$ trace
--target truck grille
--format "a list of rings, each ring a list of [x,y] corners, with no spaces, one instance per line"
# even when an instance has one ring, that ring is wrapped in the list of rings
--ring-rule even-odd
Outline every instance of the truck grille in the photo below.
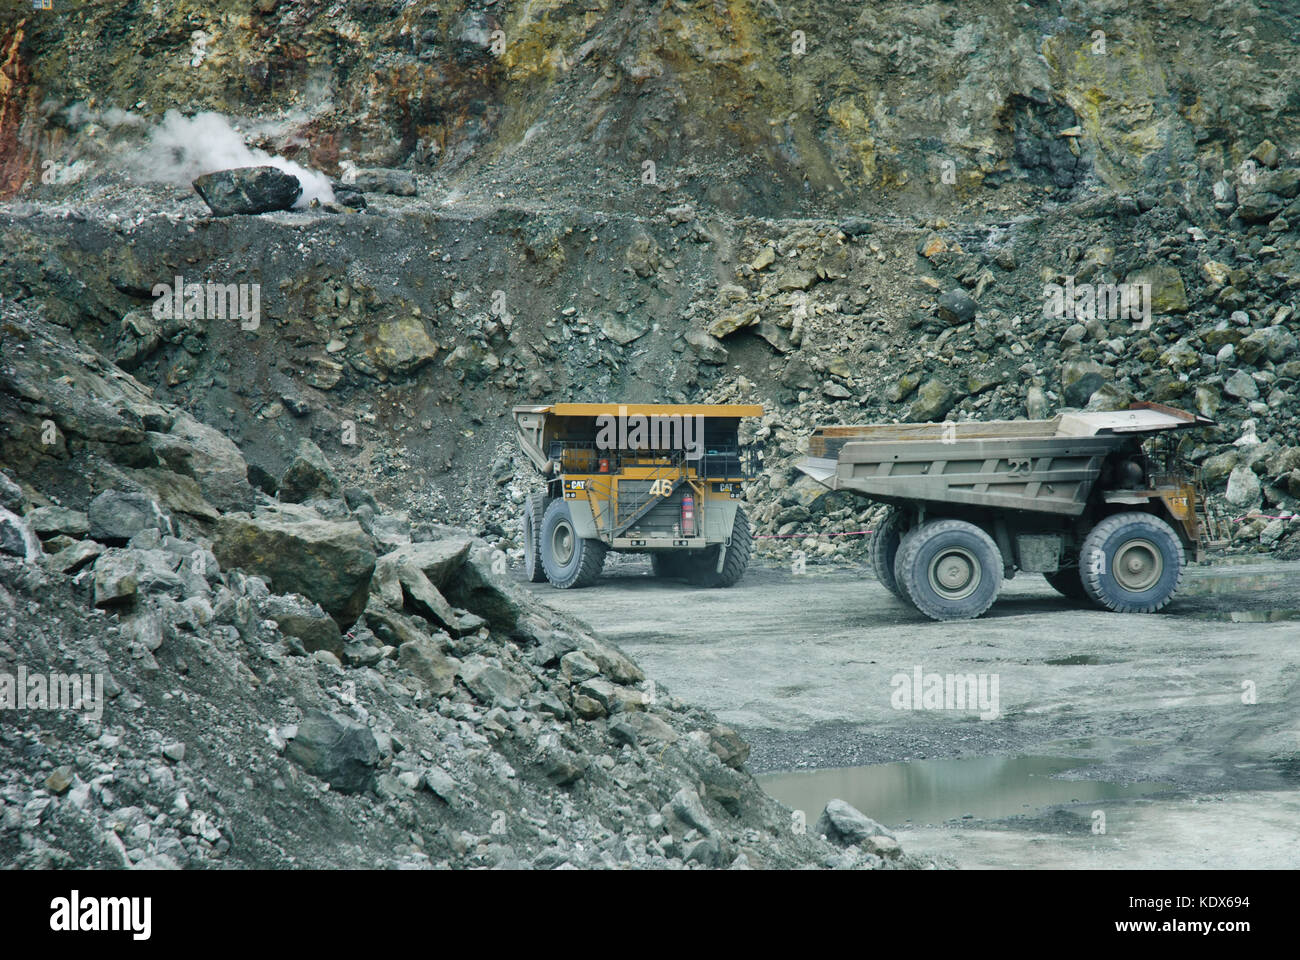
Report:
[[[682,495],[688,487],[683,487],[675,491],[673,495],[654,507],[636,522],[635,527],[640,530],[670,532],[680,523]],[[617,515],[620,524],[635,513],[650,497],[651,481],[635,481],[629,480],[620,482]]]

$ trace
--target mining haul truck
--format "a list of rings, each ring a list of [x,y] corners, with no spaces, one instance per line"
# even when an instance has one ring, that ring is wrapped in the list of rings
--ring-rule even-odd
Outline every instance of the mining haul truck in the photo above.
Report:
[[[749,561],[753,539],[741,503],[744,482],[760,470],[761,452],[757,446],[742,447],[738,439],[741,418],[762,416],[762,406],[586,403],[559,403],[548,406],[515,406],[516,436],[541,481],[525,498],[522,521],[526,576],[533,582],[548,581],[557,588],[585,587],[599,578],[607,551],[649,554],[655,575],[712,587],[732,586],[742,578]]]
[[[1060,594],[1116,612],[1147,613],[1164,608],[1178,589],[1188,552],[1200,563],[1211,541],[1204,497],[1191,468],[1178,459],[1175,432],[1213,424],[1204,417],[1153,403],[1138,403],[1120,412],[1066,412],[1051,420],[827,426],[814,431],[801,470],[833,490],[848,490],[890,507],[885,519],[875,526],[870,559],[878,580],[899,598],[935,620],[978,618],[996,601],[1003,580],[1019,572],[1041,573]]]

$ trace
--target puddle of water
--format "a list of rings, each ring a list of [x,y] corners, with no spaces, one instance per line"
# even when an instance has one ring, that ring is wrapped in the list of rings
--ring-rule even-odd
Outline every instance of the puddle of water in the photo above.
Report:
[[[759,782],[770,795],[797,810],[804,810],[810,827],[830,799],[841,799],[885,825],[938,823],[970,814],[979,819],[998,819],[1064,803],[1098,801],[1142,797],[1173,788],[1170,784],[1151,782],[1124,784],[1100,781],[1054,779],[1055,774],[1093,764],[1096,760],[1064,757],[985,757],[949,760],[921,760],[760,776]]]
[[[1198,612],[1187,614],[1188,618],[1220,622],[1243,623],[1268,623],[1300,620],[1300,609],[1267,609],[1265,610],[1228,611],[1218,611]]]

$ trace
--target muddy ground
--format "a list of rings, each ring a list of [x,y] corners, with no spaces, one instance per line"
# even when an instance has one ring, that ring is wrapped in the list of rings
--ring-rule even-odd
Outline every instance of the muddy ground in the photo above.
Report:
[[[1008,583],[991,613],[976,621],[939,625],[902,606],[861,567],[814,568],[797,577],[784,567],[758,566],[732,590],[709,591],[651,578],[648,563],[631,557],[611,559],[605,578],[594,588],[566,592],[535,585],[536,595],[611,637],[681,697],[708,703],[754,745],[749,768],[759,774],[924,760],[1030,756],[1080,759],[1055,778],[1144,785],[1141,797],[1025,806],[1018,814],[899,823],[908,848],[952,857],[962,867],[1300,867],[1300,844],[1294,826],[1300,807],[1300,774],[1295,765],[1300,725],[1295,709],[1300,686],[1300,621],[1248,622],[1300,606],[1300,565],[1274,563],[1189,567],[1181,594],[1161,615],[1125,616],[1094,611],[1060,597],[1037,576],[1023,575]],[[912,710],[895,708],[893,676],[929,673],[997,675],[999,716],[989,720],[968,709]],[[1106,813],[1105,833],[1093,833],[1097,808]]]

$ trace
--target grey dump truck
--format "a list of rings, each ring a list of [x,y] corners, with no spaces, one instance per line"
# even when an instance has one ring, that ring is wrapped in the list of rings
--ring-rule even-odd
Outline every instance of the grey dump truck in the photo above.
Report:
[[[1209,544],[1210,523],[1193,469],[1179,460],[1172,437],[1181,431],[1213,424],[1204,417],[1154,403],[1138,403],[1120,412],[1066,412],[1050,420],[827,426],[814,431],[801,470],[830,489],[851,491],[891,508],[872,534],[871,561],[877,579],[900,599],[937,621],[980,617],[996,601],[1003,581],[1018,572],[1041,573],[1059,593],[1115,612],[1146,613],[1164,608],[1177,591],[1188,556],[1201,563]]]

